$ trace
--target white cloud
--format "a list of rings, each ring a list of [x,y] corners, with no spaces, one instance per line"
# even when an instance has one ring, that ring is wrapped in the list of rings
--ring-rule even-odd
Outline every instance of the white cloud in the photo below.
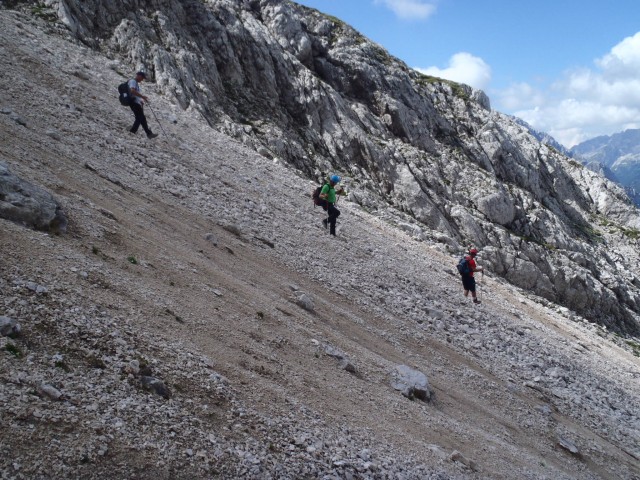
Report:
[[[425,74],[442,78],[469,85],[478,89],[483,89],[487,87],[491,79],[491,67],[480,58],[472,55],[466,52],[460,52],[455,54],[450,58],[448,67],[443,69],[434,66],[426,68],[415,69]]]
[[[426,2],[423,0],[375,0],[375,4],[382,4],[390,9],[400,18],[406,20],[422,20],[427,18],[437,11],[434,2]]]
[[[507,89],[498,92],[497,99],[502,107],[510,111],[534,108],[544,102],[544,94],[545,93],[524,82],[510,85]]]
[[[585,140],[604,134],[610,134],[630,128],[635,128],[640,118],[640,109],[637,107],[619,106],[581,99],[567,98],[555,104],[548,104],[528,110],[516,111],[515,115],[523,119],[537,129],[548,133],[566,147],[571,147]]]
[[[640,31],[633,36],[625,38],[622,42],[612,48],[611,52],[595,62],[604,71],[606,75],[610,75],[616,78],[625,78],[623,77],[637,78],[640,67]]]
[[[535,89],[527,84],[516,84],[496,94],[496,107],[506,111],[514,111],[515,115],[522,118],[538,130],[544,131],[550,134],[566,147],[571,147],[585,140],[601,135],[608,135],[631,128],[637,128],[640,124],[640,31],[633,36],[626,38],[612,48],[608,54],[594,61],[594,68],[583,68],[566,71],[561,78],[543,91]]]

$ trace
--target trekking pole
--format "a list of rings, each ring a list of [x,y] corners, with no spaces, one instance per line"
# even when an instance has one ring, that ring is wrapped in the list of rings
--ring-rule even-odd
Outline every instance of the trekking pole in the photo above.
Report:
[[[167,136],[167,135],[163,127],[154,111],[148,103],[147,105],[153,114],[162,131],[165,136],[166,138]]]

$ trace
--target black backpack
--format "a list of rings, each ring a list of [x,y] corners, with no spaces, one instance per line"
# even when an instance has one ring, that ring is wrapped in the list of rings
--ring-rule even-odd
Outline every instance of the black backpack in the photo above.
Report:
[[[457,265],[457,268],[460,274],[464,276],[465,275],[467,275],[471,273],[471,268],[468,261],[464,256],[459,262]]]
[[[117,89],[119,93],[119,100],[122,106],[130,106],[133,100],[133,99],[130,93],[130,89],[128,81],[118,85]]]
[[[321,191],[325,184],[323,184],[319,186],[313,191],[311,196],[313,200],[314,204],[314,206],[320,206],[322,201],[319,196],[321,192]]]

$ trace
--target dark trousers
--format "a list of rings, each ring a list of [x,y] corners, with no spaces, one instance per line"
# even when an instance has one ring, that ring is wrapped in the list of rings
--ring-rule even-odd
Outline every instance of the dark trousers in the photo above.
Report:
[[[321,200],[320,204],[324,210],[328,212],[328,223],[330,226],[330,234],[335,235],[336,221],[340,214],[340,211],[332,204],[325,200]]]
[[[148,135],[151,131],[148,126],[145,115],[143,110],[143,106],[134,102],[130,104],[131,111],[132,110],[135,117],[134,123],[130,130],[132,133],[136,133],[140,125]]]
[[[475,294],[476,290],[476,285],[475,278],[469,275],[463,275],[462,277],[462,281],[464,289],[469,291]]]

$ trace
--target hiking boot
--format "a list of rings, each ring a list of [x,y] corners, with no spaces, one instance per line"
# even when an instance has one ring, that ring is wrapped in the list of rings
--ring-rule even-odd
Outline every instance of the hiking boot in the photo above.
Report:
[[[480,300],[476,299],[475,300],[474,298],[473,303],[478,304],[482,303],[481,302]]]
[[[136,134],[137,132],[131,129],[128,131],[132,134]]]
[[[322,223],[325,229],[328,227],[328,221],[326,218],[322,220]]]
[[[148,139],[153,139],[159,136],[157,135],[159,134],[153,133],[148,133],[147,136]]]

